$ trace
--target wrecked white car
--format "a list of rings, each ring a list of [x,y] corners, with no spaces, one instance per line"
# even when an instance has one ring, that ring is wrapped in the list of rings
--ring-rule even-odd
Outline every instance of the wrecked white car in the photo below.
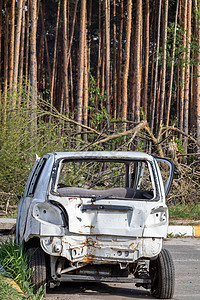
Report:
[[[173,297],[174,287],[174,265],[170,254],[166,249],[162,249],[162,240],[167,236],[168,218],[168,211],[165,200],[172,183],[174,167],[172,162],[166,159],[156,158],[147,154],[138,152],[92,151],[90,152],[74,152],[50,153],[37,160],[28,179],[24,193],[20,200],[18,207],[16,235],[17,241],[24,244],[30,255],[30,264],[34,267],[33,282],[35,286],[35,291],[46,282],[52,287],[63,282],[75,281],[116,282],[129,282],[151,290],[151,294],[159,298],[168,299]]]

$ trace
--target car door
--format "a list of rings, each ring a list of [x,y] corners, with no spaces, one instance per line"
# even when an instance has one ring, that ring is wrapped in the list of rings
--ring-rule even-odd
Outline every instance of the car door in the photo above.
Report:
[[[156,160],[160,169],[164,185],[164,187],[165,195],[167,196],[171,188],[173,180],[174,174],[174,163],[170,160],[165,158],[155,157]]]

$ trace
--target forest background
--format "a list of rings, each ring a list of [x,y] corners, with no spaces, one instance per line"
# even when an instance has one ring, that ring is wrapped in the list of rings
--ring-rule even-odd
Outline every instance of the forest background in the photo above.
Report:
[[[167,202],[171,205],[190,205],[190,210],[194,211],[193,217],[200,217],[199,190],[200,122],[200,0],[66,0],[0,0],[0,91],[1,95],[0,110],[0,203],[3,208],[17,203],[17,195],[22,193],[27,179],[36,157],[52,151],[101,150],[128,150],[143,151],[156,155],[168,157],[174,161],[176,168],[173,188]]]

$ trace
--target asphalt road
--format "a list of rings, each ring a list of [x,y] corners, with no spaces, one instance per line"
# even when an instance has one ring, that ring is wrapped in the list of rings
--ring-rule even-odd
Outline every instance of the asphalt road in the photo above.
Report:
[[[184,238],[180,239],[169,239],[164,242],[164,247],[168,249],[171,253],[174,261],[176,272],[176,282],[174,300],[200,300],[200,238]],[[155,299],[149,295],[149,291],[141,288],[139,289],[131,284],[123,284],[85,283],[66,283],[58,287],[47,291],[46,299],[51,300],[112,300],[145,299]]]

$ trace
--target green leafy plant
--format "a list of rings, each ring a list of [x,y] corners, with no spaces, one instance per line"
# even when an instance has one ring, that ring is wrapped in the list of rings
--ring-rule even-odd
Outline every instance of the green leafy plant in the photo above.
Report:
[[[0,259],[2,267],[5,271],[7,276],[8,276],[14,280],[25,294],[27,299],[35,300],[39,300],[43,298],[44,292],[44,285],[40,288],[36,295],[33,294],[32,278],[33,270],[29,266],[29,258],[26,252],[23,251],[23,246],[18,244],[10,238],[6,242],[0,241]],[[21,298],[13,298],[16,299],[23,299],[21,295],[16,294],[16,297],[21,297]],[[2,281],[0,284],[7,284]],[[5,297],[0,298],[1,299],[7,299]]]

